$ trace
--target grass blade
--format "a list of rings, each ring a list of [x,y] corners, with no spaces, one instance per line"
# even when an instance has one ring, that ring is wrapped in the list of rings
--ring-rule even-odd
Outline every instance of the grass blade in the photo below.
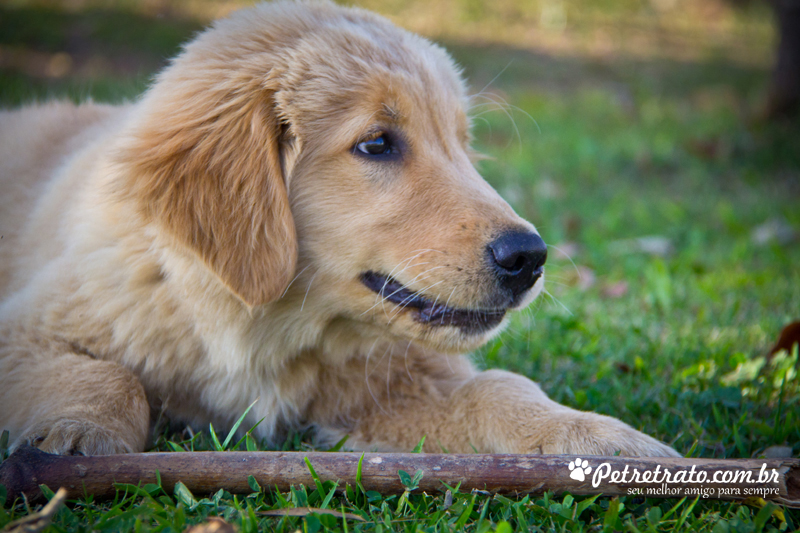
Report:
[[[225,440],[222,445],[223,450],[226,450],[228,445],[235,435],[236,432],[243,421],[254,405],[258,402],[260,398],[258,398],[253,402],[251,403],[240,417],[233,426],[229,432]]]
[[[213,427],[213,424],[209,423],[209,430],[213,445],[216,451],[224,451],[224,449],[218,438],[216,433]]]

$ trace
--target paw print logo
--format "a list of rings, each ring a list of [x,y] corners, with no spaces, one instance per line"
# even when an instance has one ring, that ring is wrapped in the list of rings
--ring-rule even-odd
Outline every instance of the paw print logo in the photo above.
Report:
[[[574,479],[581,482],[585,481],[587,475],[591,473],[592,468],[588,466],[588,461],[578,458],[574,461],[570,461],[568,467],[570,471],[570,478]]]

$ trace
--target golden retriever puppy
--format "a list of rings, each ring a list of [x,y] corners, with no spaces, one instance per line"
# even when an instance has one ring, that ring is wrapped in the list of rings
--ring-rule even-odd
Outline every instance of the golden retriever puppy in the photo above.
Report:
[[[677,455],[673,449],[613,418],[569,409],[552,401],[528,378],[498,370],[478,372],[462,354],[497,334],[509,312],[527,306],[543,289],[546,246],[531,224],[519,218],[474,169],[465,89],[454,63],[442,49],[367,12],[326,3],[282,2],[257,6],[218,22],[188,45],[137,102],[122,106],[52,103],[0,114],[0,377],[0,427],[9,430],[14,447],[29,443],[52,453],[110,454],[145,450],[152,418],[161,413],[197,427],[228,427],[255,401],[244,428],[263,418],[256,435],[275,440],[292,428],[314,427],[321,442],[348,436],[353,450],[410,450],[425,435],[425,451],[657,455]]]

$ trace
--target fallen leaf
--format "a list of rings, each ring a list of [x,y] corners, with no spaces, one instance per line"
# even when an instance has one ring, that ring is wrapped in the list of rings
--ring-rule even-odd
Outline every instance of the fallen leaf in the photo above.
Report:
[[[235,533],[235,530],[233,526],[222,519],[217,517],[210,517],[206,523],[196,525],[189,528],[183,533]]]
[[[779,351],[784,350],[791,353],[794,344],[800,345],[800,321],[795,321],[784,327],[781,332],[777,342],[770,351],[767,357],[769,359],[775,355]]]
[[[614,367],[620,372],[624,374],[629,374],[632,370],[630,366],[623,362],[614,362]]]
[[[453,504],[453,496],[451,490],[448,489],[445,494],[443,507],[442,508],[443,511],[449,509]]]
[[[299,508],[279,509],[258,512],[257,514],[267,516],[285,516],[300,517],[307,516],[311,514],[328,515],[359,521],[365,521],[364,517],[350,513],[343,513],[336,510],[307,507],[297,507]]]
[[[2,530],[2,533],[37,533],[42,531],[49,526],[55,513],[61,508],[67,497],[67,490],[62,487],[56,493],[50,501],[43,507],[41,511],[32,514],[10,523]]]

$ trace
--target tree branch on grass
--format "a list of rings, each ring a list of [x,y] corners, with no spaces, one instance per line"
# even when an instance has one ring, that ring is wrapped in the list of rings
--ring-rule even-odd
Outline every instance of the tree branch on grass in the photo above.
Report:
[[[41,497],[40,484],[54,489],[64,487],[72,499],[91,494],[98,498],[112,498],[121,484],[140,485],[159,483],[169,494],[180,481],[194,494],[208,494],[224,489],[232,493],[252,493],[248,477],[252,476],[260,486],[287,492],[292,485],[315,486],[315,478],[305,459],[310,461],[318,479],[338,481],[340,488],[360,482],[364,489],[386,494],[399,494],[407,490],[397,472],[422,472],[416,491],[435,492],[458,486],[461,491],[475,490],[504,493],[539,493],[547,491],[577,495],[602,494],[610,496],[639,495],[650,497],[694,497],[735,500],[757,497],[791,506],[800,506],[800,459],[764,459],[638,458],[586,456],[579,460],[575,456],[495,454],[444,454],[289,452],[216,452],[148,453],[99,456],[54,456],[27,446],[16,451],[0,467],[0,483],[6,487],[10,501],[24,493],[30,499]]]

